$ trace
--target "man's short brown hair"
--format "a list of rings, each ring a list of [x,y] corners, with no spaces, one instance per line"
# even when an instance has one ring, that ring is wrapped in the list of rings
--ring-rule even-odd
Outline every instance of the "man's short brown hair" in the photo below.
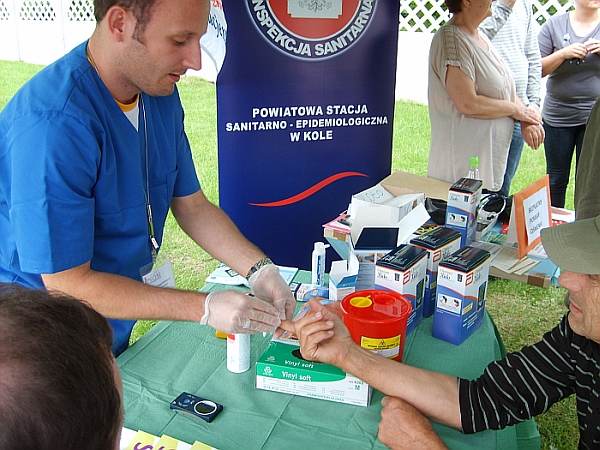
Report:
[[[94,14],[97,22],[99,22],[103,19],[110,8],[114,6],[119,6],[132,11],[137,21],[136,29],[134,34],[137,40],[143,32],[151,16],[151,10],[157,0],[94,0]]]
[[[62,295],[50,294],[42,290],[32,290],[0,284],[0,449],[28,449],[45,450],[64,449],[103,450],[115,448],[122,423],[121,396],[115,380],[115,363],[111,351],[111,331],[105,319],[84,303]]]

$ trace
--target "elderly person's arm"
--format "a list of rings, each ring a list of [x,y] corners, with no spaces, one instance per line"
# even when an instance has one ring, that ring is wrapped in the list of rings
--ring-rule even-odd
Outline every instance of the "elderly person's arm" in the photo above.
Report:
[[[515,102],[491,98],[483,95],[479,95],[476,91],[474,82],[459,67],[448,65],[446,73],[446,90],[457,110],[461,113],[468,116],[481,119],[492,119],[504,117],[511,117],[516,120],[522,121],[528,123],[534,123],[539,124],[541,119],[538,111],[527,107],[517,98]]]
[[[401,398],[414,406],[424,414],[439,422],[455,428],[461,428],[460,420],[458,384],[456,377],[412,367],[380,356],[355,345],[341,320],[329,310],[315,303],[311,303],[314,312],[295,323],[295,332],[301,342],[301,353],[304,358],[332,364],[364,380],[376,389],[387,395]]]
[[[303,358],[332,364],[358,377],[386,395],[397,397],[409,403],[433,420],[471,433],[489,429],[500,429],[528,419],[547,410],[551,405],[573,393],[575,381],[575,371],[570,362],[574,335],[565,316],[557,327],[545,334],[540,342],[508,355],[502,360],[491,363],[477,380],[470,381],[439,373],[412,367],[380,356],[363,349],[354,344],[345,326],[337,316],[319,305],[311,304],[314,312],[296,323],[295,330],[300,340]]]

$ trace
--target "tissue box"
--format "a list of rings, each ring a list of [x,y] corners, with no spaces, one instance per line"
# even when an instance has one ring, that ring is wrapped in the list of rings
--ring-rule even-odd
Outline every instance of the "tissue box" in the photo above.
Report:
[[[423,313],[422,309],[423,303],[424,288],[427,266],[427,251],[411,245],[401,245],[377,261],[375,275],[375,287],[387,289],[400,293],[412,304],[412,311],[407,323],[407,334],[413,331],[423,318]]]
[[[309,361],[302,359],[299,350],[298,346],[272,341],[256,364],[256,388],[261,389],[361,406],[369,406],[372,390],[368,384],[349,374],[333,366]]]
[[[440,262],[438,269],[436,305],[433,318],[433,336],[457,345],[461,343],[481,325],[485,309],[485,303],[490,262],[490,252],[472,247],[464,247]]]
[[[477,209],[480,200],[483,181],[465,178],[461,178],[455,183],[451,187],[448,193],[448,199],[446,217],[446,226],[456,230],[461,233],[461,247],[468,245],[475,239],[477,220]]]
[[[424,249],[428,252],[428,259],[423,306],[423,317],[428,317],[432,315],[435,309],[437,282],[437,272],[440,261],[456,251],[460,248],[461,235],[458,231],[445,227],[438,227],[411,240],[411,244]]]

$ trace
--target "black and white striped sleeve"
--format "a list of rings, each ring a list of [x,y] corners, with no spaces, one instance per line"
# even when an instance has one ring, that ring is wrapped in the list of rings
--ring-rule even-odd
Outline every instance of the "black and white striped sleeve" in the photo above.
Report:
[[[519,352],[509,353],[504,359],[490,363],[480,378],[470,381],[459,378],[459,397],[462,428],[465,433],[472,433],[488,429],[500,429],[526,420],[547,410],[551,405],[573,393],[575,380],[573,362],[570,356],[570,341],[573,331],[568,327],[566,315],[558,326],[544,335],[543,339],[534,345],[525,347]]]

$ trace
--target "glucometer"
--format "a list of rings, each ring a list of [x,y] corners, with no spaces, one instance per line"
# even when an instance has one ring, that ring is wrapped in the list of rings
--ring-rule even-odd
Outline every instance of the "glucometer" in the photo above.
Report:
[[[210,422],[223,410],[223,406],[215,402],[184,392],[170,403],[170,409],[190,414],[203,420]]]

